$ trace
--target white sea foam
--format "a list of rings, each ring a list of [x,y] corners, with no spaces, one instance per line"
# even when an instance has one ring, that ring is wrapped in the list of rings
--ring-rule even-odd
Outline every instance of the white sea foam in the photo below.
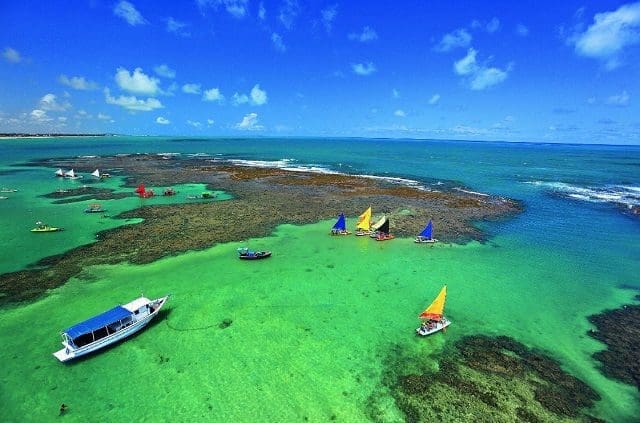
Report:
[[[305,172],[322,174],[343,175],[348,175],[365,178],[380,180],[400,185],[408,186],[425,191],[434,191],[422,185],[418,181],[406,178],[396,177],[361,174],[350,174],[333,170],[326,167],[315,164],[295,164],[295,159],[283,158],[283,159],[270,161],[260,160],[228,159],[229,160],[215,159],[211,161],[226,161],[235,165],[242,166],[269,168],[277,168],[294,172]]]
[[[598,203],[610,203],[627,207],[640,206],[640,187],[627,185],[581,186],[560,182],[530,181],[525,183],[537,186],[540,186],[565,197],[577,200]]]
[[[458,191],[461,192],[474,195],[484,196],[486,197],[490,195],[488,194],[479,192],[468,190],[463,189],[458,187],[453,188],[453,189]]]

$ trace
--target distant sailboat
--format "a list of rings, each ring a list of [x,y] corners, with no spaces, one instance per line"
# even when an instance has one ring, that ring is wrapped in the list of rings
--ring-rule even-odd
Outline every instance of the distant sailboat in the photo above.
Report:
[[[433,238],[433,224],[431,219],[425,227],[416,238],[414,242],[419,243],[435,243],[437,240]]]
[[[355,235],[358,236],[363,236],[371,234],[370,230],[371,222],[372,209],[370,206],[366,211],[361,214],[358,219]]]
[[[379,241],[384,241],[394,239],[395,237],[394,235],[390,234],[389,229],[390,224],[389,219],[385,217],[385,219],[383,223],[378,227],[377,231],[376,240]]]
[[[371,226],[370,235],[371,238],[375,238],[377,237],[379,228],[385,223],[386,219],[386,215],[383,215],[376,223]]]
[[[416,333],[422,336],[426,336],[444,329],[452,323],[443,315],[447,290],[446,284],[441,290],[437,297],[434,300],[419,316],[419,318],[424,319],[420,327],[416,329]]]
[[[55,172],[55,176],[58,177],[63,177],[65,176],[65,172],[61,169],[59,169]]]
[[[331,235],[349,235],[350,233],[346,228],[346,219],[343,213],[340,213],[340,214],[337,221],[334,225],[331,231]]]
[[[153,190],[146,190],[144,184],[140,184],[136,189],[135,191],[141,199],[142,198],[146,198],[153,197],[155,194]]]
[[[64,177],[70,179],[78,179],[83,177],[79,175],[76,175],[73,169],[72,169],[65,173],[64,172]]]
[[[93,176],[99,178],[101,178],[101,173],[100,175],[99,169],[96,169],[95,171],[90,174]]]

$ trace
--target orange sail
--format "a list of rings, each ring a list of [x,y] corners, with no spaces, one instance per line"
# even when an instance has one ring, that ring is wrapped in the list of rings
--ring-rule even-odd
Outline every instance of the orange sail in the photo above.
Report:
[[[419,316],[421,318],[438,320],[441,319],[443,314],[446,296],[446,284],[435,299]]]

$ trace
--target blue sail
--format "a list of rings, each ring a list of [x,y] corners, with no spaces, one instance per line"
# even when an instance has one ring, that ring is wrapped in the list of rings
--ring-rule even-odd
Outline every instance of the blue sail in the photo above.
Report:
[[[426,226],[418,236],[423,237],[428,239],[432,239],[432,233],[433,227],[432,220],[430,220]]]
[[[339,217],[332,229],[334,230],[341,231],[345,231],[346,229],[346,221],[345,217],[343,213],[340,213]]]

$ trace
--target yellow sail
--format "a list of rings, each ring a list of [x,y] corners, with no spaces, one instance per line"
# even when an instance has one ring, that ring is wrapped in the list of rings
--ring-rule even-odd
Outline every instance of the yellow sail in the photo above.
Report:
[[[363,230],[368,231],[370,228],[370,224],[372,212],[372,208],[370,206],[366,211],[359,216],[358,221],[356,228],[358,230]]]
[[[435,319],[440,319],[443,314],[446,296],[446,284],[440,292],[433,302],[419,315],[420,318]]]

